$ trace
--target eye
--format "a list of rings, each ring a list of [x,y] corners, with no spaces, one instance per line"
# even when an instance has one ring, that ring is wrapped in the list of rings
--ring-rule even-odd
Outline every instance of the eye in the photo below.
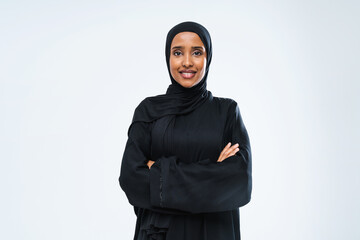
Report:
[[[195,50],[194,55],[198,56],[202,55],[202,52],[200,51],[196,51]]]
[[[182,53],[179,51],[175,51],[174,50],[173,55],[178,56]]]

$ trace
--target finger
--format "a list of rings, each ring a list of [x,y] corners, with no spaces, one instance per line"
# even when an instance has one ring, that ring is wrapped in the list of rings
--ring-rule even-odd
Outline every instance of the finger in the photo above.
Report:
[[[216,161],[218,162],[222,162],[225,158],[224,156],[220,158]]]
[[[237,148],[239,144],[238,143],[233,145],[234,146],[231,146],[231,142],[229,142],[225,147],[219,157],[218,161],[221,162],[230,156],[232,155],[230,154],[232,154],[234,150],[235,152],[236,146]]]
[[[224,155],[223,155],[219,156],[219,157],[217,161],[218,162],[222,162],[224,158]]]
[[[239,145],[237,142],[236,144],[235,144],[231,147],[228,149],[227,150],[224,154],[227,155],[234,151]]]
[[[231,156],[234,156],[239,150],[239,148],[235,148],[237,149],[233,149],[235,150],[231,152]]]
[[[230,146],[231,144],[231,142],[229,142],[224,148],[220,154],[219,159],[221,159],[224,154]]]
[[[228,151],[225,155],[224,153],[223,159],[224,157],[224,161],[225,159],[235,155],[237,151],[238,153],[239,149],[240,148],[236,148],[231,151]]]
[[[231,144],[231,142],[229,142],[224,148],[222,151],[223,154],[226,150],[230,148]]]
[[[230,157],[235,155],[237,151],[238,153],[239,149],[240,148],[236,148],[233,152],[231,152],[224,157],[225,158],[221,160],[223,161]]]
[[[150,160],[148,160],[147,165],[149,167],[149,169],[154,161]]]

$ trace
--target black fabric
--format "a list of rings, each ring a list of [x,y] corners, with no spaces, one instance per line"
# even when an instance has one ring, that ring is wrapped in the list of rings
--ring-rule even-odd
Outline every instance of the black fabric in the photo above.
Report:
[[[173,38],[177,33],[184,31],[193,31],[200,36],[210,57],[207,61],[207,69],[205,77],[196,85],[190,88],[185,88],[175,82],[170,75],[172,82],[165,94],[147,98],[142,101],[135,110],[132,122],[128,130],[128,138],[123,155],[119,180],[120,185],[134,209],[137,217],[134,240],[156,239],[187,240],[226,240],[240,240],[239,208],[250,201],[252,188],[252,162],[250,144],[248,134],[242,119],[237,102],[229,98],[214,97],[206,88],[207,74],[211,59],[211,43],[210,36],[204,27],[196,23],[186,22],[178,25],[169,31],[166,44],[167,54]],[[217,162],[220,153],[228,142],[239,143],[239,152],[221,162]],[[156,161],[149,170],[147,164],[148,160]],[[167,64],[170,58],[166,53]]]

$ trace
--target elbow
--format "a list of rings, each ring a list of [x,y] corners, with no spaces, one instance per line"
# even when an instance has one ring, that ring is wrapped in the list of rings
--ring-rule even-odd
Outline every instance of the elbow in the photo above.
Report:
[[[251,200],[251,191],[249,191],[245,196],[239,207],[241,207],[247,205]]]
[[[249,171],[247,175],[246,173],[246,177],[242,179],[242,183],[240,188],[239,189],[239,196],[238,200],[237,207],[241,207],[248,204],[251,200],[252,196],[252,177]]]
[[[134,189],[131,188],[130,180],[126,175],[122,174],[121,174],[118,179],[119,184],[122,190],[125,194],[130,204],[134,206],[136,205],[134,199]]]
[[[245,205],[249,203],[251,201],[252,193],[252,179],[251,175],[248,175],[248,178],[247,187],[245,191],[246,191],[244,195],[244,197],[240,207]]]
[[[242,194],[241,198],[239,200],[236,205],[236,208],[239,208],[244,206],[248,204],[251,200],[251,191],[247,191],[247,192]]]
[[[118,178],[118,181],[120,186],[125,193],[129,190],[131,190],[131,187],[133,187],[134,179],[134,173],[130,170],[132,169],[126,168],[123,166],[121,169],[120,174]]]
[[[128,181],[127,178],[124,174],[120,174],[119,178],[118,176],[118,181],[121,188],[125,193],[128,185],[128,183],[127,185]]]

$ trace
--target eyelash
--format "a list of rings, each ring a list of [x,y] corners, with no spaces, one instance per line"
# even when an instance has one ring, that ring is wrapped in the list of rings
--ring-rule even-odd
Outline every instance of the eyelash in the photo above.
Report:
[[[193,53],[198,53],[200,54],[195,54],[195,56],[199,56],[203,54],[201,53],[203,52],[197,51]],[[176,56],[180,56],[176,54],[178,53],[182,53],[179,51],[174,51],[173,55]]]

